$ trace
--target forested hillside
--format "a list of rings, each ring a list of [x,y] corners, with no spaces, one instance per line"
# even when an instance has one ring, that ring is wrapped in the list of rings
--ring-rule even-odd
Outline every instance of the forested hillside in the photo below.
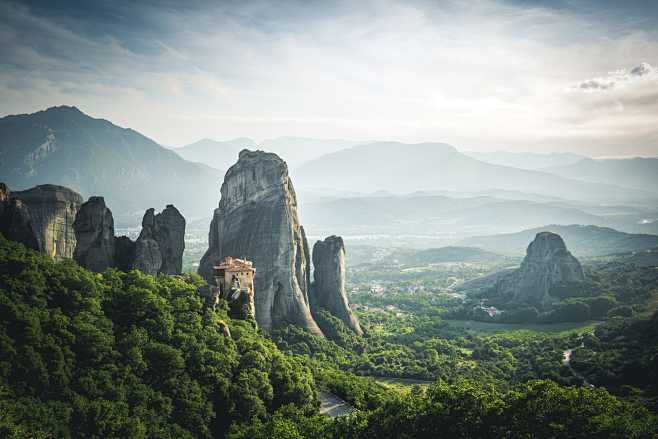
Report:
[[[501,387],[489,379],[457,378],[450,373],[431,386],[412,388],[411,393],[387,389],[370,378],[358,377],[343,369],[337,355],[358,356],[359,345],[351,345],[339,320],[328,317],[319,320],[329,340],[316,337],[294,326],[276,335],[286,354],[249,322],[229,319],[223,301],[214,311],[196,290],[202,283],[197,276],[148,276],[136,271],[122,273],[111,269],[101,274],[92,274],[70,261],[57,262],[0,237],[0,436],[12,438],[148,438],[372,438],[379,437],[415,438],[556,437],[649,437],[656,432],[656,419],[644,408],[611,395],[606,390],[564,386],[548,381],[528,381]],[[335,419],[318,414],[317,389],[329,390],[348,400],[358,411]],[[479,340],[471,358],[487,360],[493,374],[511,340]],[[431,330],[431,325],[417,334],[419,338]],[[450,342],[434,348],[442,352]],[[535,351],[544,345],[528,345]]]

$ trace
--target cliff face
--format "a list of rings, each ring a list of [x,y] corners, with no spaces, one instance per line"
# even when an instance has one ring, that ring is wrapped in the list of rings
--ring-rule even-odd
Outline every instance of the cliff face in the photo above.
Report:
[[[498,294],[517,302],[525,302],[539,305],[550,303],[553,299],[550,294],[552,288],[562,284],[579,283],[584,281],[584,273],[578,260],[568,251],[564,242],[560,236],[551,232],[539,232],[532,243],[528,246],[526,255],[519,269],[499,279],[496,288]]]
[[[0,231],[7,239],[20,242],[32,249],[36,250],[40,249],[36,233],[33,228],[31,220],[27,206],[21,200],[12,197],[9,189],[4,183],[0,183]]]
[[[357,318],[349,307],[345,286],[346,279],[345,250],[342,238],[337,236],[330,236],[323,241],[319,241],[314,245],[313,250],[314,282],[310,291],[310,302],[313,309],[317,307],[323,308],[341,320],[358,335],[364,335]]]
[[[83,205],[81,196],[68,188],[54,185],[43,185],[23,191],[11,192],[4,183],[0,183],[0,232],[8,239],[20,242],[29,247],[57,258],[71,258],[91,271],[100,272],[112,266],[127,271],[136,268],[148,274],[164,273],[173,275],[182,273],[182,257],[184,249],[185,219],[173,205],[169,205],[157,216],[152,208],[147,210],[143,218],[141,234],[135,242],[126,237],[115,238],[113,216],[103,197],[91,197]]]
[[[308,249],[299,220],[296,197],[286,164],[277,155],[260,151],[242,150],[238,162],[228,170],[221,188],[221,199],[212,221],[209,234],[209,247],[200,264],[199,273],[212,283],[212,267],[220,262],[226,255],[251,260],[257,270],[254,285],[257,324],[268,331],[275,327],[286,324],[294,324],[308,329],[318,335],[322,334],[311,314],[308,301]]]
[[[163,273],[173,275],[182,274],[182,257],[184,249],[185,219],[173,205],[168,205],[164,210],[156,215],[153,207],[146,211],[142,221],[142,229],[138,238],[132,247],[125,239],[121,242],[118,260],[122,266],[129,265],[130,257],[133,258],[131,266],[148,274]]]
[[[83,200],[79,194],[63,186],[49,185],[41,185],[27,190],[10,193],[9,197],[10,201],[16,199],[21,203],[13,202],[14,208],[22,211],[21,215],[29,214],[31,225],[35,235],[39,250],[55,258],[72,258],[76,245],[76,239],[73,225],[75,218]]]
[[[153,208],[149,208],[145,213],[142,222],[142,229],[138,238],[135,242],[135,258],[132,264],[133,268],[140,270],[147,274],[154,275],[158,273],[162,265],[162,258],[159,245],[155,237],[155,216]]]
[[[136,243],[126,236],[115,237],[114,243],[115,249],[115,265],[117,269],[125,272],[129,271],[133,268],[133,264],[135,260],[136,248]]]
[[[160,213],[155,216],[153,233],[159,247],[162,258],[162,264],[160,268],[160,272],[173,275],[182,273],[182,258],[185,246],[184,240],[186,223],[184,218],[176,208],[170,204]]]
[[[94,272],[101,272],[115,265],[115,248],[114,225],[112,213],[106,206],[103,197],[91,197],[81,207],[73,224],[77,242],[73,257],[80,265]]]

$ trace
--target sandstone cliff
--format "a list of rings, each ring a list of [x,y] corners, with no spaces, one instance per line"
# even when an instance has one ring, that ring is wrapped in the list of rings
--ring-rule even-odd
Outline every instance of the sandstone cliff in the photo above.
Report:
[[[323,241],[319,241],[314,244],[312,257],[314,269],[314,280],[310,292],[310,301],[312,309],[323,308],[341,320],[358,335],[364,335],[357,318],[349,307],[345,286],[346,279],[345,250],[342,238],[337,236],[330,236]]]
[[[580,283],[584,281],[584,273],[578,260],[568,251],[564,242],[560,236],[551,232],[539,232],[529,246],[520,268],[500,278],[496,286],[496,291],[499,296],[518,302],[524,302],[539,305],[544,305],[554,301],[550,290],[561,285]]]
[[[200,264],[199,273],[209,281],[213,281],[212,268],[226,256],[245,258],[252,261],[257,270],[254,287],[255,295],[256,318],[258,325],[268,331],[275,327],[287,324],[294,324],[308,329],[318,335],[322,334],[311,314],[308,301],[308,249],[299,220],[296,197],[286,164],[277,155],[260,151],[243,150],[239,155],[239,161],[228,170],[221,188],[221,199],[212,221],[209,234],[209,247]]]
[[[76,244],[75,233],[73,229],[73,224],[78,211],[82,203],[82,197],[77,193],[65,187],[53,185],[42,185],[23,191],[10,192],[5,188],[8,200],[6,204],[12,214],[13,225],[11,229],[17,234],[13,239],[24,243],[29,246],[34,243],[32,237],[26,236],[29,232],[28,222],[33,232],[33,237],[36,241],[38,250],[56,258],[72,258]]]
[[[115,248],[114,225],[112,213],[106,206],[103,197],[91,197],[81,207],[73,224],[77,242],[73,257],[80,265],[94,272],[101,272],[115,265]]]

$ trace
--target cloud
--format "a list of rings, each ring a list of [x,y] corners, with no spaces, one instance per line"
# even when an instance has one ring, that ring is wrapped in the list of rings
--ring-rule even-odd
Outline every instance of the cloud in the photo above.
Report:
[[[628,70],[626,69],[621,69],[608,73],[606,76],[593,78],[585,80],[575,85],[574,88],[586,91],[609,90],[615,88],[620,88],[639,81],[654,81],[658,80],[658,69],[646,62],[642,62],[641,64]]]
[[[607,148],[605,140],[613,134],[631,148],[647,130],[646,120],[656,115],[652,100],[656,68],[638,61],[658,61],[657,33],[616,25],[613,38],[608,24],[581,14],[538,6],[529,7],[500,0],[427,2],[423,0],[382,0],[314,2],[293,1],[205,2],[131,2],[120,0],[111,3],[79,2],[74,11],[56,9],[50,1],[29,7],[0,0],[0,114],[35,111],[50,105],[73,104],[87,112],[136,129],[167,145],[185,144],[203,137],[224,138],[243,136],[264,138],[288,135],[366,139],[386,138],[407,141],[446,141],[465,148],[528,148],[557,139],[569,143],[569,148]],[[624,66],[638,66],[627,70],[612,70]],[[658,151],[655,141],[647,146]]]

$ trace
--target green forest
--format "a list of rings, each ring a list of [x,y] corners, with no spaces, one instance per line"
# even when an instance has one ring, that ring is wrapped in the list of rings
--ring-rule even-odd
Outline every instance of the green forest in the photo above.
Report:
[[[431,309],[401,319],[385,313],[359,313],[366,337],[355,337],[340,321],[323,310],[316,313],[326,340],[291,325],[266,335],[251,322],[229,319],[227,304],[211,305],[197,292],[203,281],[196,275],[150,277],[138,271],[125,273],[112,269],[96,275],[68,260],[59,262],[0,237],[0,437],[21,438],[454,438],[653,437],[658,431],[655,412],[658,316],[618,317],[598,326],[583,339],[582,331],[476,333],[451,324]],[[329,390],[356,408],[350,414],[333,418],[320,414],[318,394]],[[561,363],[563,350],[581,343],[585,348],[575,351],[573,363],[596,387],[586,386]],[[376,376],[417,377],[429,382],[404,388],[385,385]]]

